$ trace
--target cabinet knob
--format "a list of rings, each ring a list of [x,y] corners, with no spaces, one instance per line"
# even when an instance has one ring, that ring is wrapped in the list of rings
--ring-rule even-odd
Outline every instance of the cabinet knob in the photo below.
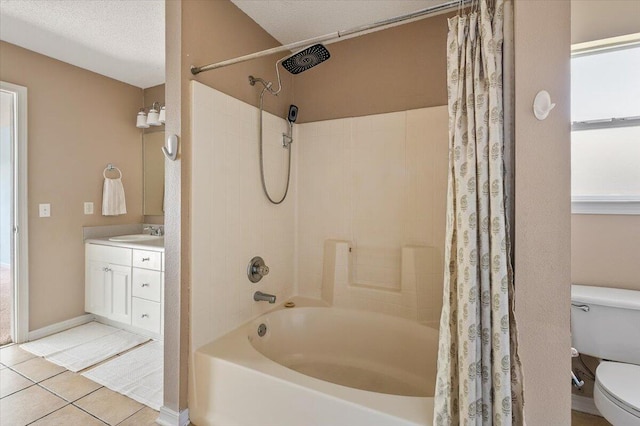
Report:
[[[150,316],[147,314],[143,314],[142,313],[141,318],[147,318]]]
[[[142,282],[141,287],[148,287],[151,285],[148,283],[143,283]]]
[[[104,272],[108,272],[113,271],[108,267],[104,267],[103,270]]]
[[[146,261],[150,261],[150,257],[144,257],[140,260],[144,262]]]

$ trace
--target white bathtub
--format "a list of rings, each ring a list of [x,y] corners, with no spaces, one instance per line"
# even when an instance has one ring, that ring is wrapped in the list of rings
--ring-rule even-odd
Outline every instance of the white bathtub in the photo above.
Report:
[[[437,353],[437,330],[410,321],[381,314],[332,308],[297,307],[278,310],[264,315],[196,351],[194,358],[195,395],[190,396],[190,413],[192,422],[198,426],[342,426],[388,426],[431,425]],[[260,324],[266,324],[266,334],[261,338],[257,331]]]

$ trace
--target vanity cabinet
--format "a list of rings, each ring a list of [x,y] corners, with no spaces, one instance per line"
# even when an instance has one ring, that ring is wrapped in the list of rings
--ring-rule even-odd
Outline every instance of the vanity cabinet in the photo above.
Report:
[[[128,325],[149,331],[155,334],[162,334],[163,292],[163,270],[162,265],[163,253],[158,251],[85,243],[85,311]]]
[[[85,299],[85,310],[115,321],[131,324],[131,297],[132,281],[131,258],[131,249],[115,247],[87,244],[85,252],[86,256]]]
[[[151,251],[133,249],[133,269],[132,325],[141,328],[145,329],[154,333],[161,334],[161,324],[163,293],[163,272],[161,271],[162,257],[162,253]]]

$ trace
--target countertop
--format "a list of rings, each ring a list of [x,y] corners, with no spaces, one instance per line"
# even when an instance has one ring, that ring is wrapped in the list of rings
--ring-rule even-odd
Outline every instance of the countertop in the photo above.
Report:
[[[127,248],[157,251],[164,252],[164,237],[143,241],[130,242],[114,241],[109,240],[110,237],[105,237],[99,238],[86,239],[85,243],[104,245]]]

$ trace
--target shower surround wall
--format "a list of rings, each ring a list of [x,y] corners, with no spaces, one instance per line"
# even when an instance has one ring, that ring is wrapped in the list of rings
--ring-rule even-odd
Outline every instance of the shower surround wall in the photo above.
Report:
[[[437,322],[441,308],[448,152],[447,125],[447,107],[440,107],[295,125],[289,195],[281,205],[271,205],[262,192],[258,151],[258,109],[195,81],[191,85],[192,180],[191,207],[191,322],[190,363],[196,350],[275,306],[264,302],[253,302],[253,293],[258,290],[276,295],[280,303],[295,294],[320,298],[325,262],[336,264],[334,271],[351,271],[347,280],[324,280],[334,283],[333,302],[338,306],[380,312],[431,323]],[[285,120],[265,112],[263,133],[266,183],[271,196],[279,200],[286,183],[287,151],[282,148],[282,135],[289,127]],[[258,255],[263,257],[271,272],[256,285],[248,281],[246,271],[249,260]],[[196,378],[191,367],[189,384],[190,408],[197,410]],[[333,258],[323,258],[333,243]],[[350,264],[345,269],[344,260],[348,257]]]
[[[274,294],[282,301],[294,294],[321,299],[324,263],[333,261],[324,249],[328,240],[344,240],[351,247],[348,283],[340,282],[332,301],[338,306],[375,311],[432,323],[437,321],[441,308],[448,152],[447,129],[447,110],[446,106],[296,125],[292,156],[291,185],[287,199],[279,206],[269,205],[260,186],[258,147],[258,109],[199,83],[192,82],[193,181],[192,196],[192,283],[191,296],[192,351],[232,330],[273,305],[254,302],[252,296],[256,290]],[[286,182],[287,152],[282,147],[282,133],[287,131],[286,120],[264,113],[264,122],[266,182],[272,197],[280,198]],[[246,276],[247,262],[257,254],[264,258],[271,271],[259,284],[251,284]],[[419,264],[417,268],[406,268],[407,262]]]
[[[296,127],[298,137],[297,196],[297,247],[298,259],[297,280],[298,294],[321,299],[323,275],[323,257],[326,240],[342,240],[350,243],[350,286],[332,298],[337,306],[370,310],[430,322],[438,321],[441,307],[447,179],[448,151],[447,106],[441,106],[407,111],[301,124]],[[429,261],[420,266],[417,292],[401,288],[401,283],[412,279],[401,274],[403,250],[412,246],[425,247]]]
[[[263,193],[260,184],[258,146],[258,109],[197,82],[192,82],[192,187],[191,208],[192,216],[191,251],[192,284],[191,291],[191,351],[229,332],[251,318],[273,307],[265,302],[253,302],[253,293],[258,290],[277,295],[278,303],[294,294],[294,223],[295,179],[293,179],[288,197],[280,206],[269,204]],[[265,177],[271,196],[280,198],[286,182],[287,151],[282,148],[282,135],[287,129],[286,121],[264,112]],[[250,283],[246,273],[247,265],[253,256],[262,256],[271,272],[258,283]]]

